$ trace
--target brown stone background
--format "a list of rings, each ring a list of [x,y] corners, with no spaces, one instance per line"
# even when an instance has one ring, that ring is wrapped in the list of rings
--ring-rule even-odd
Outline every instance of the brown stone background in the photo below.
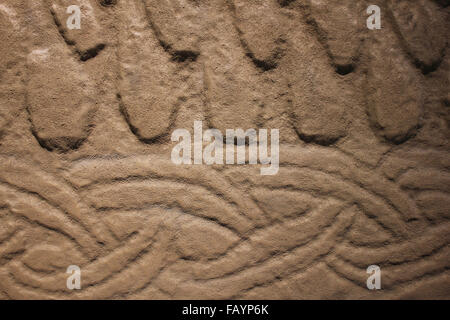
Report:
[[[205,299],[243,298],[304,299],[450,298],[450,170],[449,145],[450,103],[449,0],[304,0],[97,0],[0,0],[0,299],[72,298]],[[194,119],[212,128],[280,128],[282,165],[277,176],[260,176],[258,166],[174,166],[170,160],[172,131],[177,128],[192,129]],[[382,290],[371,291],[366,288],[366,268],[374,263],[382,269]],[[82,271],[82,290],[71,291],[66,288],[67,266],[78,265]],[[367,8],[371,3],[381,6],[382,30],[366,29]],[[66,30],[67,6],[79,5],[82,11],[81,30]]]

